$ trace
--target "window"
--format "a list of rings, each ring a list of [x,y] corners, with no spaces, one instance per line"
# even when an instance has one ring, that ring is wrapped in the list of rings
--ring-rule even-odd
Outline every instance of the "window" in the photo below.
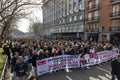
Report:
[[[60,32],[62,30],[59,28],[58,27],[57,32]]]
[[[93,8],[92,7],[92,2],[89,2],[89,9]]]
[[[112,23],[112,27],[117,27],[118,25],[118,20],[113,20]]]
[[[73,7],[74,7],[74,11],[78,10],[77,9],[75,1]]]
[[[119,5],[114,5],[113,8],[113,12],[118,12],[119,8]]]
[[[66,32],[70,31],[69,30],[68,25],[66,28]]]
[[[88,13],[88,20],[91,20],[92,14],[90,13]]]
[[[66,30],[66,26],[64,26],[64,33]]]
[[[114,20],[112,21],[112,25],[113,29],[112,27],[111,29],[116,31],[118,28],[117,29],[118,25],[118,20]]]
[[[95,11],[94,14],[94,16],[98,16],[98,11]]]
[[[89,23],[88,25],[88,29],[91,29],[91,25]]]
[[[59,23],[61,24],[61,22],[62,24],[61,19]]]
[[[95,0],[95,4],[98,4],[99,2],[99,0]]]
[[[64,32],[65,29],[63,25],[61,28],[61,32]]]
[[[68,30],[70,33],[71,26],[68,26]]]
[[[72,12],[72,7],[70,3],[69,8],[71,14]]]
[[[72,16],[72,21],[74,21],[74,16]]]
[[[79,8],[81,11],[82,7],[82,4],[79,4]]]
[[[72,32],[76,32],[76,27],[75,24],[72,28]]]
[[[71,16],[69,19],[70,23],[72,20]]]
[[[65,19],[63,19],[63,23],[65,23]]]
[[[70,29],[71,33],[74,27],[72,26],[70,26]]]
[[[79,10],[84,10],[84,1],[83,0],[79,0],[78,6],[79,8]]]
[[[88,24],[86,31],[91,32],[91,24]]]
[[[77,19],[76,15],[75,17],[74,15],[74,21],[78,20]]]
[[[93,24],[96,26],[94,27],[98,29],[98,23]]]
[[[79,20],[82,20],[83,19],[83,15],[81,13],[79,16]]]

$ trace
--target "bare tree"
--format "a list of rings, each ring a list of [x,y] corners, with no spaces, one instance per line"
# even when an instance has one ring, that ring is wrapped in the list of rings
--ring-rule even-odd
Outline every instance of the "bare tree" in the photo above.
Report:
[[[22,17],[24,17],[29,13],[25,13],[25,11],[26,9],[34,7],[34,5],[41,5],[39,4],[34,3],[29,1],[31,0],[0,0],[0,30],[1,28],[0,37],[0,45],[1,43],[1,42],[4,36],[9,29],[9,28],[14,26],[17,20]]]
[[[42,35],[43,27],[42,23],[38,22],[35,22],[37,23],[33,23],[29,28],[29,32],[33,34],[34,34],[34,36],[38,38],[39,37]]]

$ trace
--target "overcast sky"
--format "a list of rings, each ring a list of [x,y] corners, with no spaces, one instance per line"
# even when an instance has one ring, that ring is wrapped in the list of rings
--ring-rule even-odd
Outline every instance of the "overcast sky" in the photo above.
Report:
[[[18,29],[24,32],[28,32],[28,27],[29,27],[32,22],[33,24],[33,20],[35,22],[42,22],[42,9],[41,11],[40,7],[35,8],[31,9],[32,10],[31,14],[27,15],[30,16],[28,18],[30,19],[23,19],[25,18],[20,19],[18,23],[17,22],[18,26]],[[40,2],[40,0],[33,0],[36,1]]]

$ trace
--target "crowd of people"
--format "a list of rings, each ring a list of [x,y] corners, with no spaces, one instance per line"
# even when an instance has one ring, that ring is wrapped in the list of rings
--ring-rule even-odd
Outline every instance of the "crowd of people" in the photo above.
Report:
[[[34,71],[34,75],[36,75],[37,77],[36,64],[36,60],[40,60],[45,58],[57,56],[62,55],[66,55],[64,54],[71,55],[79,55],[90,54],[94,54],[101,51],[108,50],[112,50],[114,48],[119,47],[116,45],[114,45],[109,42],[92,42],[88,41],[70,40],[58,40],[38,39],[36,40],[11,40],[11,41],[8,47],[6,44],[3,49],[4,49],[4,53],[8,55],[8,62],[10,66],[11,64],[11,73],[15,74],[14,75],[13,80],[24,80],[26,79],[26,75],[29,74],[30,70],[31,70],[31,66],[33,67]],[[31,78],[30,80],[32,80]]]

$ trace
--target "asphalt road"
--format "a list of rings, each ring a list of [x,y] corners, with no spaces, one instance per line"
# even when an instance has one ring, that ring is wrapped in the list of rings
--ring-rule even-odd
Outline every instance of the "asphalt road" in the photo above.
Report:
[[[80,68],[69,70],[69,72],[68,72],[61,70],[57,72],[45,74],[41,76],[39,76],[39,80],[110,80],[111,76],[110,72],[111,72],[110,62],[106,63],[103,63],[98,66],[93,66],[82,69]]]

